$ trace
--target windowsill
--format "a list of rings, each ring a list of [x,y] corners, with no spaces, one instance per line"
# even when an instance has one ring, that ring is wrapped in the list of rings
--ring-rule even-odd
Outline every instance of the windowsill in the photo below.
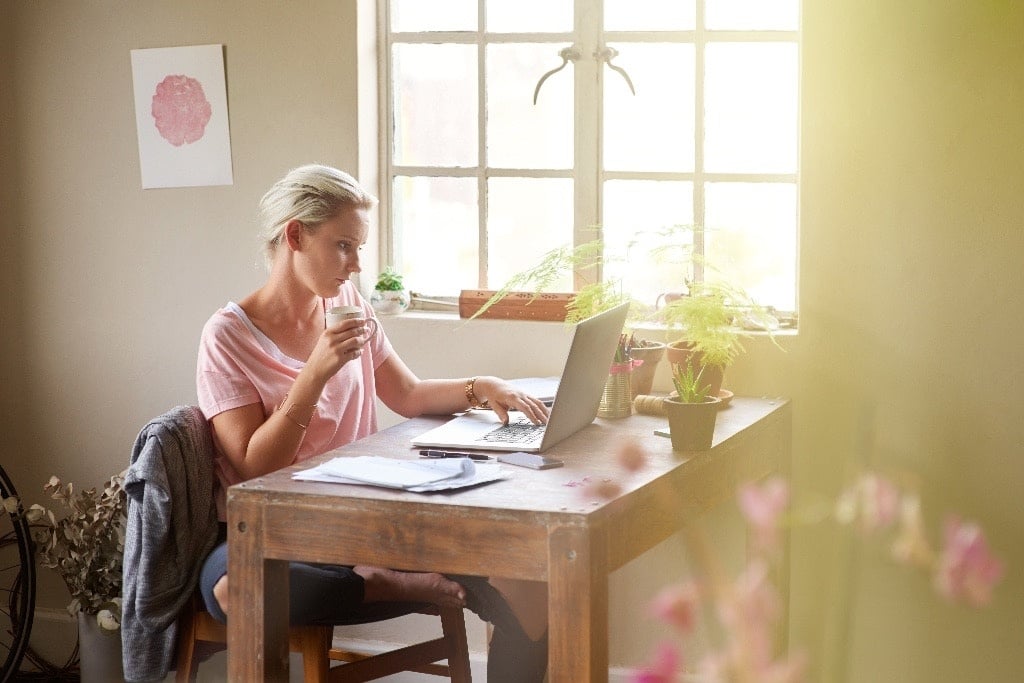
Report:
[[[379,316],[386,327],[389,320],[399,321],[400,325],[414,324],[418,321],[437,323],[484,324],[514,324],[519,323],[540,324],[551,326],[572,327],[560,321],[545,321],[518,319],[490,318],[463,319],[457,312],[437,310],[408,310],[397,315]],[[671,341],[679,337],[678,331],[670,331],[665,326],[655,323],[641,322],[627,325],[628,328],[639,334],[649,335],[651,339]],[[798,333],[798,328],[785,327],[771,333],[761,330],[744,330],[742,335],[754,338],[785,337],[795,337]]]

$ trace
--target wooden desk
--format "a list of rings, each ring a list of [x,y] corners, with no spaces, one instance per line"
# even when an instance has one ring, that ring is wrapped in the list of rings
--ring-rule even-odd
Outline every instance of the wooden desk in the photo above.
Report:
[[[719,414],[713,449],[681,459],[672,452],[669,439],[652,434],[665,418],[639,415],[617,420],[599,420],[548,452],[566,462],[563,468],[540,471],[508,467],[512,478],[473,489],[445,493],[419,494],[362,486],[292,481],[290,474],[339,455],[379,455],[412,459],[418,457],[409,440],[444,418],[416,418],[310,461],[228,489],[230,601],[233,610],[228,629],[228,678],[234,681],[288,680],[286,571],[288,560],[374,566],[548,581],[551,682],[608,681],[608,574],[665,539],[712,507],[733,500],[739,483],[775,472],[789,474],[792,415],[788,401],[738,398]],[[615,443],[624,436],[638,439],[649,454],[648,466],[638,474],[624,475],[613,458]],[[625,491],[610,501],[585,496],[584,487],[572,485],[585,481],[620,480]],[[781,589],[788,600],[788,568],[784,568]]]

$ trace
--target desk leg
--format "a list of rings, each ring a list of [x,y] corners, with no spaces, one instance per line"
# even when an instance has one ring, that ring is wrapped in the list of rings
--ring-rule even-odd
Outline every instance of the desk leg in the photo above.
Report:
[[[229,612],[228,625],[228,681],[289,681],[287,561],[264,560],[258,513],[250,515],[243,505],[229,506],[228,515],[229,532],[228,539]]]
[[[549,681],[553,683],[606,682],[608,678],[608,600],[607,541],[603,531],[564,527],[550,531],[549,540]]]

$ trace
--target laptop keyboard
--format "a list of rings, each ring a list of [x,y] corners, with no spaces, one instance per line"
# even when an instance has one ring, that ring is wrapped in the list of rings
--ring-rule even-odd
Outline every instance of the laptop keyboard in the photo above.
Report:
[[[521,418],[493,430],[483,435],[479,440],[490,442],[513,443],[528,443],[537,440],[544,432],[546,425],[536,425],[525,418]]]

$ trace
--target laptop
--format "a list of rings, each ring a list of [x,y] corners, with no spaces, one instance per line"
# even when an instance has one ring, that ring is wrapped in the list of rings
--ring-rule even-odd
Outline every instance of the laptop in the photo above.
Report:
[[[605,383],[626,318],[629,304],[625,303],[577,323],[547,424],[535,426],[522,412],[510,411],[508,425],[503,426],[493,410],[471,410],[411,440],[414,446],[502,451],[541,452],[575,433],[592,422],[596,416]]]

